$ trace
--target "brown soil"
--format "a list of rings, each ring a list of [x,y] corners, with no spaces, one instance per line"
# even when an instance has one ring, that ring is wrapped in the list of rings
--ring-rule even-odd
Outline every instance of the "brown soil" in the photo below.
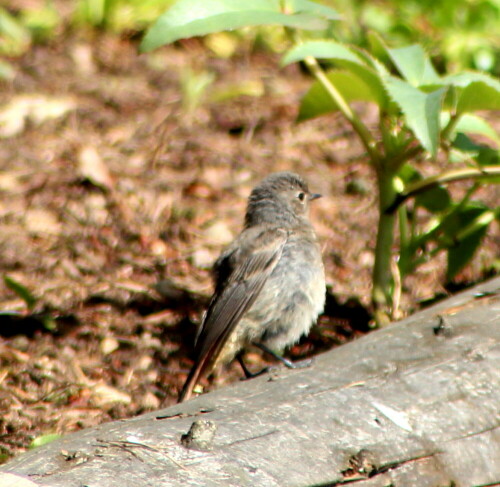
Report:
[[[288,353],[295,359],[326,350],[368,332],[370,284],[377,213],[375,181],[359,142],[338,115],[295,125],[299,99],[311,81],[295,66],[279,70],[277,56],[244,48],[229,60],[218,59],[196,39],[146,55],[138,55],[136,42],[102,34],[91,38],[67,38],[50,45],[36,47],[20,59],[12,61],[18,72],[13,82],[0,84],[0,109],[15,100],[20,105],[20,95],[35,95],[46,117],[50,102],[66,103],[65,114],[38,121],[34,115],[24,117],[25,125],[11,136],[0,139],[0,272],[26,287],[37,299],[30,311],[23,300],[0,281],[0,454],[4,459],[25,449],[34,438],[50,433],[65,433],[172,404],[191,364],[189,356],[195,329],[211,291],[209,268],[223,246],[239,232],[250,187],[272,171],[291,169],[305,176],[313,190],[325,196],[314,205],[313,220],[323,244],[327,277],[332,293],[324,316],[308,338]],[[420,302],[443,292],[444,255],[422,266],[403,286],[400,316],[417,308]],[[483,279],[495,260],[498,228],[456,281],[466,283]],[[205,98],[192,109],[180,87],[189,68],[193,73],[210,72],[215,76]],[[223,101],[210,100],[210,93],[226,91],[244,82],[252,82],[263,91],[261,96],[243,95]],[[206,389],[236,380],[241,372],[234,364],[214,380],[202,382]],[[253,350],[248,356],[249,365],[257,369],[268,360]],[[363,120],[375,123],[375,113],[371,108],[359,107]],[[496,193],[486,187],[481,195],[492,202]],[[437,170],[422,161],[419,168],[430,173]]]

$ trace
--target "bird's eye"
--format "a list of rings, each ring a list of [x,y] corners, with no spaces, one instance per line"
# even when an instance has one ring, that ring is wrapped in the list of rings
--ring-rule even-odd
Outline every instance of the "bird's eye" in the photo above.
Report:
[[[300,201],[304,201],[305,200],[305,196],[306,196],[304,192],[299,192],[297,196]]]

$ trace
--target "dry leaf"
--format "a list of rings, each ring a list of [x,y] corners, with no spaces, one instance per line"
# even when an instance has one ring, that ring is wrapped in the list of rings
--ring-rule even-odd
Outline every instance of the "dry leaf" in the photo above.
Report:
[[[79,160],[79,171],[82,176],[96,186],[109,190],[113,188],[113,181],[108,169],[96,149],[90,145],[81,149],[78,160]]]
[[[138,401],[142,408],[151,410],[155,410],[159,408],[160,406],[161,401],[154,394],[150,392],[146,392]]]
[[[0,137],[6,138],[15,136],[20,134],[25,128],[27,120],[37,125],[47,120],[59,118],[65,115],[67,112],[76,108],[76,102],[70,97],[53,97],[38,95],[19,95],[14,97],[8,104],[0,108]]]
[[[78,72],[85,75],[90,75],[95,73],[97,69],[93,58],[93,54],[91,46],[87,44],[77,44],[72,48],[71,52],[71,56]]]
[[[127,394],[103,382],[100,382],[95,385],[91,387],[92,402],[95,406],[102,407],[109,406],[115,403],[131,404],[131,397]]]
[[[100,348],[102,353],[106,355],[111,353],[119,348],[119,343],[115,338],[111,337],[105,337],[100,343]]]
[[[218,244],[224,245],[228,244],[233,240],[234,236],[232,232],[226,222],[222,220],[218,220],[218,221],[209,226],[205,231],[205,235],[208,242]]]
[[[40,208],[34,208],[27,211],[24,217],[24,223],[29,233],[37,235],[40,234],[44,234],[59,235],[61,231],[61,225],[54,214],[48,210]]]
[[[194,266],[199,268],[210,269],[215,261],[215,255],[207,249],[203,248],[196,251],[192,254],[192,262]]]

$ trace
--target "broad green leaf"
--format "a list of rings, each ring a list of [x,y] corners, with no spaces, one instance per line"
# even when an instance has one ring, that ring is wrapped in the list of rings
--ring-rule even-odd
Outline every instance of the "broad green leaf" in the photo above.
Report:
[[[366,53],[358,53],[354,49],[333,41],[309,41],[293,48],[286,54],[282,60],[282,65],[287,65],[294,62],[302,60],[309,56],[321,59],[329,59],[347,72],[352,72],[354,86],[347,92],[352,93],[355,88],[359,88],[359,82],[363,83],[362,92],[359,97],[350,96],[350,100],[357,100],[372,101],[378,104],[381,108],[385,108],[388,103],[387,95],[381,81],[378,73],[368,65],[365,59],[373,65],[377,61],[366,57]],[[329,112],[337,106],[332,103],[325,101],[327,105],[324,110],[319,110],[323,113]],[[366,94],[367,88],[372,94]],[[343,86],[340,88],[341,92],[345,89]]]
[[[367,39],[369,43],[370,47],[370,51],[381,63],[390,64],[390,56],[388,50],[388,48],[380,35],[375,31],[369,31],[367,35]]]
[[[464,152],[473,153],[478,153],[483,146],[475,142],[462,132],[458,132],[452,143],[452,147]]]
[[[410,163],[406,163],[399,169],[398,174],[399,178],[402,180],[405,186],[410,183],[422,180],[423,178],[419,171]]]
[[[455,205],[452,211],[446,214],[435,230],[446,237],[446,242],[452,242],[456,241],[460,232],[476,218],[486,211],[490,211],[488,207],[482,203],[477,201],[471,201],[467,203]]]
[[[497,91],[500,91],[500,80],[497,79],[485,73],[468,71],[450,75],[442,77],[441,80],[444,84],[452,85],[464,88],[474,82],[482,82],[489,86]]]
[[[442,101],[447,88],[441,88],[430,93],[425,93],[404,81],[392,76],[383,78],[384,84],[389,94],[401,110],[405,118],[407,124],[425,149],[435,156],[437,152],[439,139],[439,118]]]
[[[470,261],[481,242],[486,232],[489,225],[495,218],[495,212],[488,209],[475,208],[464,212],[459,215],[461,226],[456,236],[457,240],[456,244],[448,248],[448,261],[446,278],[450,280]]]
[[[384,64],[370,53],[363,49],[352,45],[351,49],[363,60],[365,64],[372,68],[378,75],[382,76],[386,76],[390,74]]]
[[[307,13],[322,17],[329,20],[340,20],[342,17],[337,11],[332,8],[318,3],[314,1],[306,0],[277,0],[281,10],[281,5],[285,4],[285,14],[296,13]],[[261,4],[276,3],[275,0],[270,1],[268,0],[261,0],[261,2],[255,2],[255,0],[247,1],[248,5],[250,3],[253,9],[255,3]]]
[[[500,151],[492,149],[488,147],[483,147],[479,152],[474,158],[477,163],[481,166],[491,166],[500,165]],[[484,179],[489,183],[500,183],[500,175],[499,177]]]
[[[470,261],[481,242],[486,232],[487,228],[483,227],[471,235],[460,242],[454,247],[448,248],[446,280],[451,281],[459,271]]]
[[[339,19],[337,11],[308,0],[287,0],[285,12],[282,8],[283,1],[277,0],[253,0],[245,2],[239,2],[232,0],[179,0],[156,21],[146,34],[141,44],[141,51],[149,51],[182,38],[186,38],[248,26],[267,25],[272,24],[314,30],[326,28],[327,24],[326,19],[331,20]]]
[[[460,113],[482,110],[500,110],[500,85],[498,88],[482,81],[474,81],[465,87],[459,96],[457,104],[457,112]]]
[[[392,61],[404,79],[405,79],[412,85],[417,87],[422,85],[433,84],[439,81],[439,77],[432,64],[428,56],[420,45],[413,45],[394,49],[386,49]]]
[[[452,143],[454,151],[451,153],[450,162],[459,162],[470,161],[471,158],[477,162],[479,166],[492,166],[500,164],[500,151],[485,145],[476,143],[472,140],[463,132],[458,132]],[[499,178],[493,178],[489,177],[484,180],[490,183],[499,182]]]
[[[371,87],[352,72],[346,71],[335,70],[327,73],[327,77],[340,93],[346,101],[365,101],[378,102]],[[313,84],[302,100],[299,113],[298,120],[301,121],[319,116],[331,112],[337,111],[338,107],[322,85],[316,81]]]
[[[443,211],[450,206],[451,202],[451,198],[448,191],[444,187],[440,186],[436,186],[416,196],[415,200],[415,204],[424,208],[430,212],[435,213]]]
[[[498,145],[500,145],[500,137],[497,131],[483,118],[476,115],[470,114],[463,114],[460,118],[455,126],[454,131],[456,133],[466,133],[482,135],[488,138],[493,141]]]
[[[356,77],[363,82],[369,90],[370,94],[363,95],[363,97],[353,97],[352,100],[358,100],[371,101],[377,103],[381,109],[387,109],[390,101],[381,79],[379,73],[373,71],[372,69],[365,66],[345,60],[339,60],[335,63],[347,71],[349,71]]]
[[[35,305],[37,300],[31,292],[23,285],[9,276],[4,275],[4,282],[6,286],[17,294],[20,298],[24,300],[28,309],[32,309]]]
[[[309,56],[319,59],[346,60],[359,64],[364,64],[364,62],[359,55],[345,45],[334,41],[320,40],[310,41],[297,45],[287,52],[281,61],[281,65],[285,66],[295,62],[303,60]]]

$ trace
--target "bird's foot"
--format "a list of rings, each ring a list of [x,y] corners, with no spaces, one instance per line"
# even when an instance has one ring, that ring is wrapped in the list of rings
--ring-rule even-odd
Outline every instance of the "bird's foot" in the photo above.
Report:
[[[254,378],[268,372],[270,368],[269,367],[265,367],[261,370],[257,372],[251,372],[247,367],[243,360],[242,354],[237,355],[237,359],[241,366],[245,376],[242,380],[246,380]]]
[[[313,358],[301,360],[299,361],[293,362],[287,359],[283,358],[282,362],[287,368],[294,369],[307,368],[311,366],[314,362]]]
[[[301,368],[306,368],[312,365],[314,358],[302,360],[297,362],[293,362],[290,360],[280,355],[272,350],[262,343],[254,342],[254,345],[272,356],[277,360],[284,364],[288,368],[292,369]]]

